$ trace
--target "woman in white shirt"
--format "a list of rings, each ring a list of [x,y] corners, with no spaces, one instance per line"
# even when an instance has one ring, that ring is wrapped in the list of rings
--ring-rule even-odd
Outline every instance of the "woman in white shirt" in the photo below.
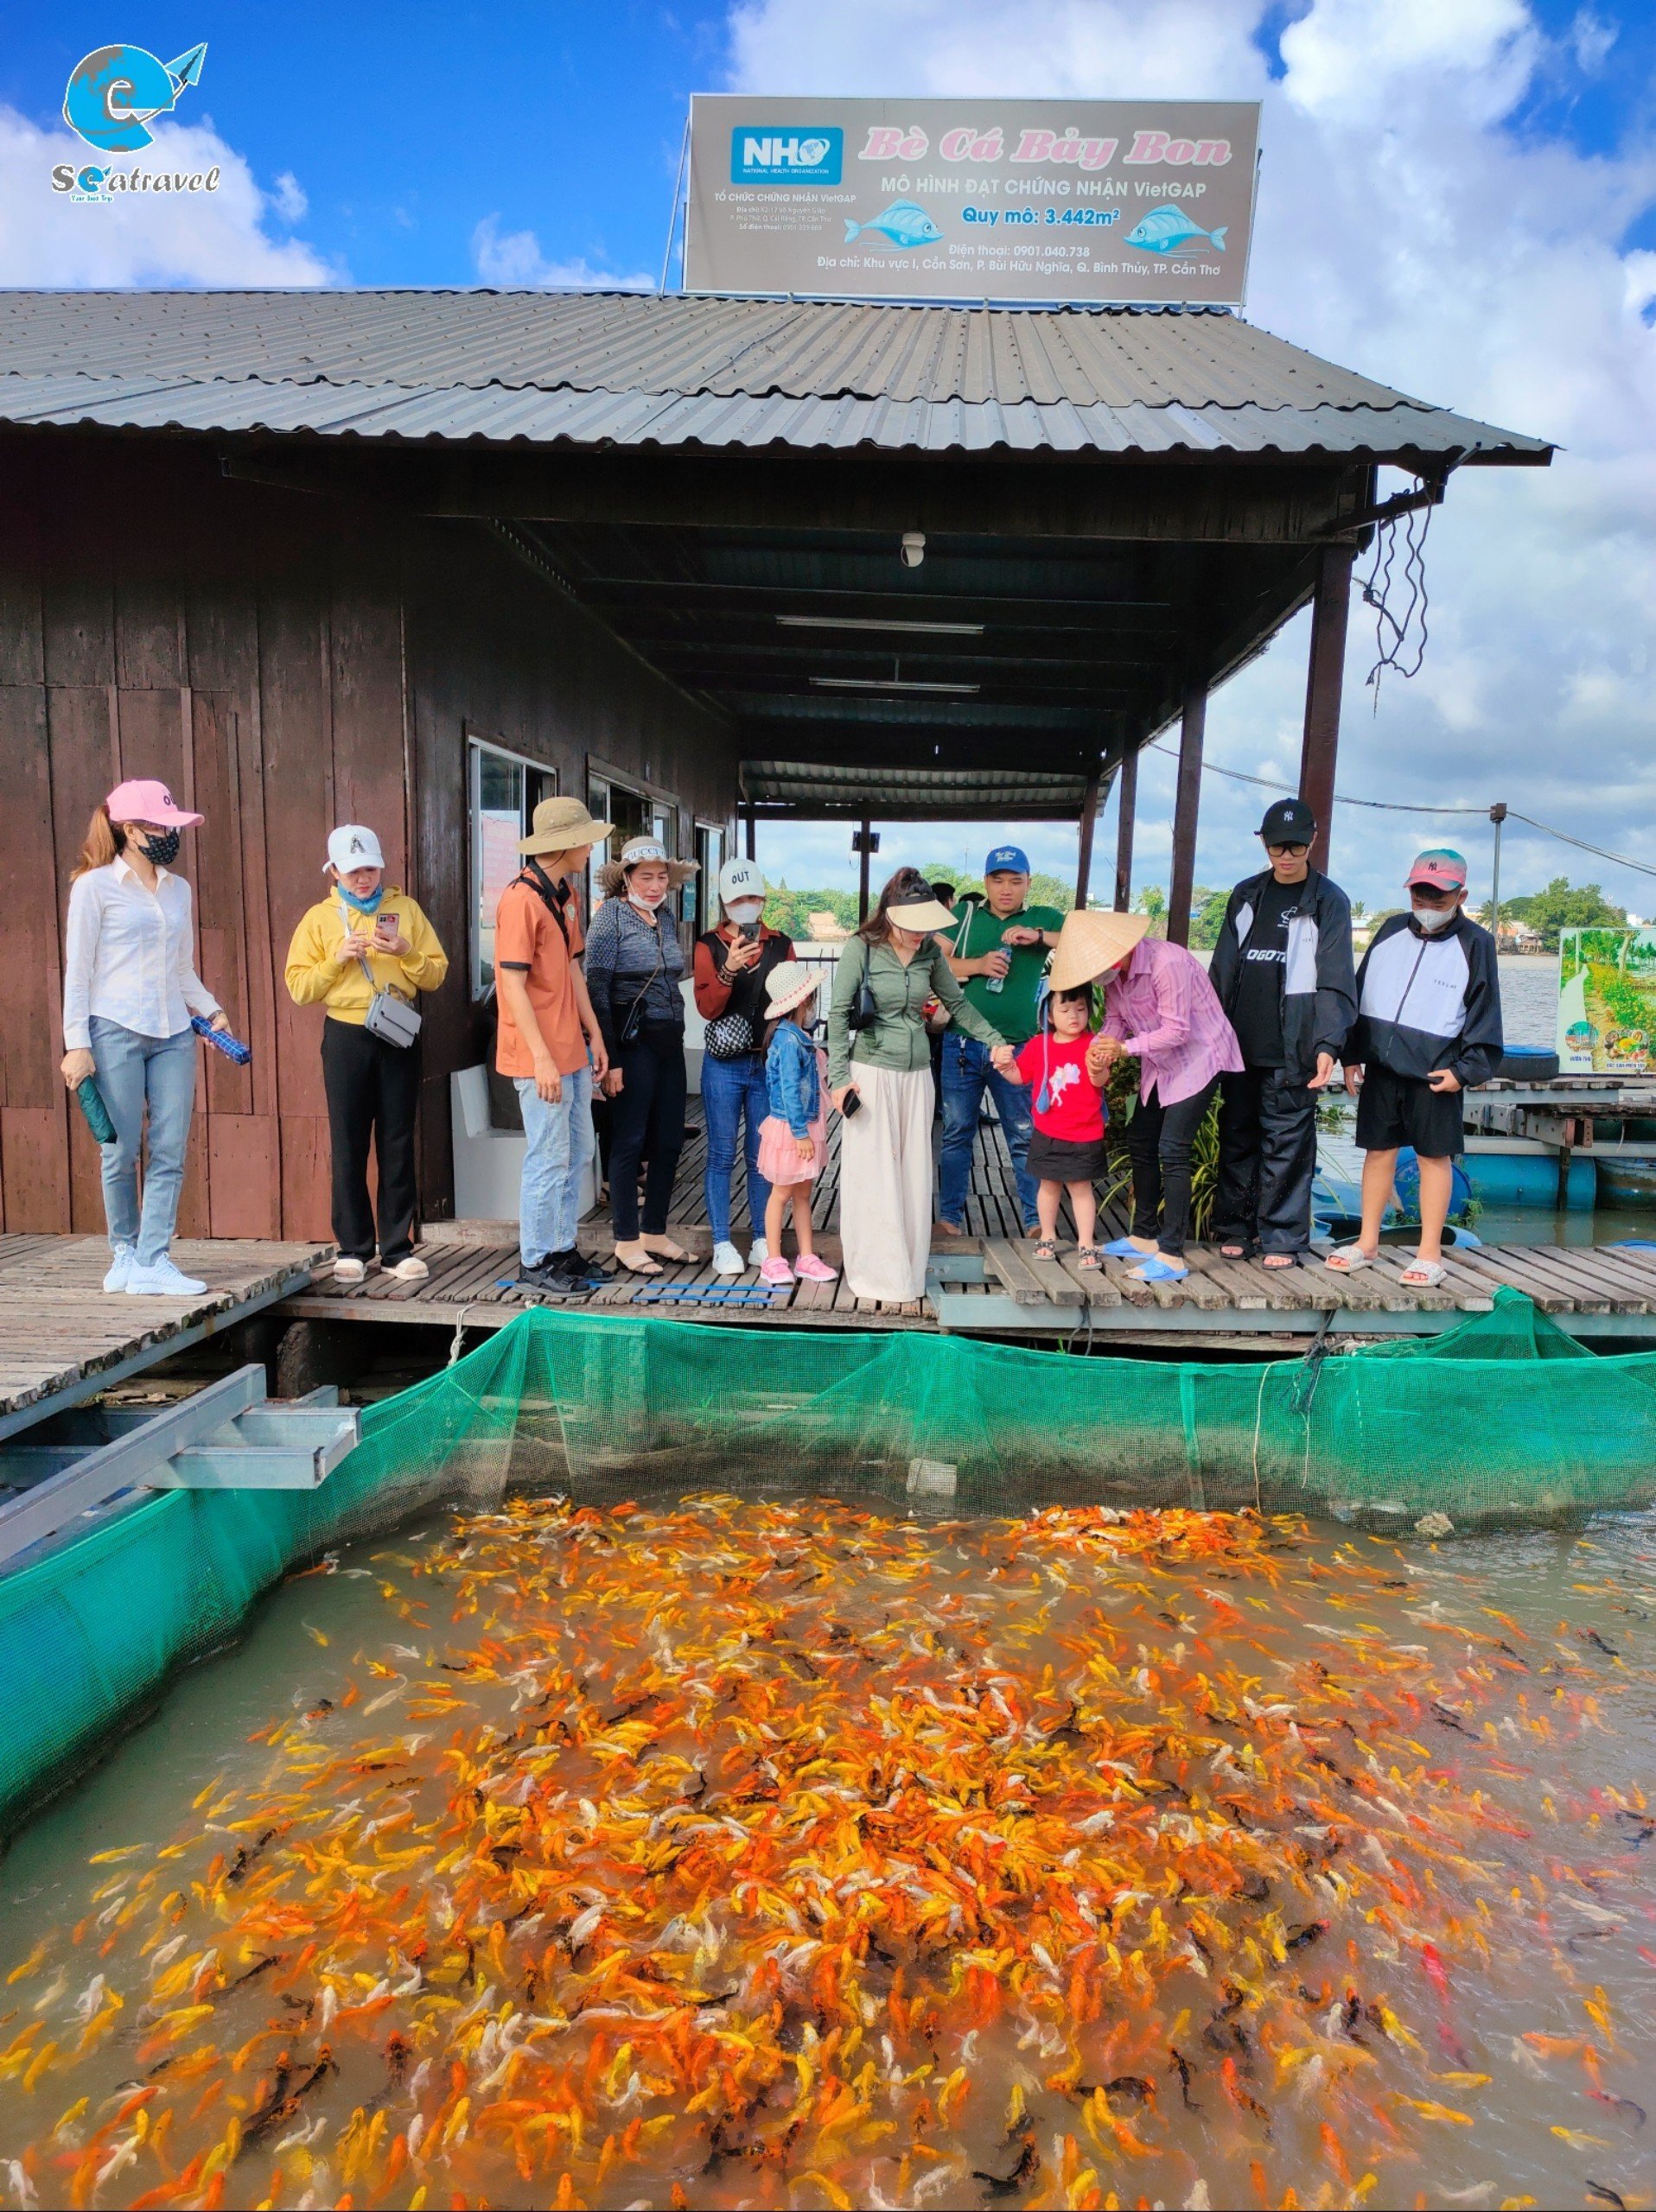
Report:
[[[100,1147],[103,1188],[112,1262],[103,1285],[105,1291],[195,1297],[207,1286],[181,1273],[169,1255],[183,1179],[195,1080],[194,1014],[224,1029],[226,1019],[194,969],[191,892],[185,880],[169,872],[185,829],[201,824],[204,817],[179,808],[159,780],[129,779],[112,791],[92,816],[70,893],[65,960],[63,1078],[71,1090],[93,1075],[116,1132],[115,1142]],[[148,1141],[141,1210],[137,1173],[147,1111]]]

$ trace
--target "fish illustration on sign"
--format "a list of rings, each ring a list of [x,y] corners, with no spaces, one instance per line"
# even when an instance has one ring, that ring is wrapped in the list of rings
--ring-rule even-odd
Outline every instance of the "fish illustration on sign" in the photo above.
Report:
[[[1209,232],[1194,224],[1181,207],[1170,203],[1152,207],[1126,237],[1124,244],[1143,251],[1166,255],[1181,252],[1194,241],[1203,241],[1218,252],[1224,252],[1227,225],[1222,225]]]
[[[849,244],[863,232],[877,232],[898,248],[909,249],[938,242],[943,233],[926,211],[913,202],[901,200],[892,204],[880,214],[863,225],[845,218],[845,244]]]

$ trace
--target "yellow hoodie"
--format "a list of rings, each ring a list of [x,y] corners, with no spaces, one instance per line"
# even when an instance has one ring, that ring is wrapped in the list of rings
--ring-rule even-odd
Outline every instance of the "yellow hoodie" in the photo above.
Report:
[[[444,981],[449,963],[430,924],[414,899],[388,885],[379,911],[395,912],[411,950],[400,957],[375,952],[367,957],[373,979],[372,987],[360,960],[340,957],[339,949],[353,922],[371,930],[373,917],[354,918],[335,894],[322,900],[306,912],[296,929],[288,954],[284,979],[292,999],[300,1005],[322,1003],[331,1018],[360,1027],[365,1020],[374,988],[387,989],[411,1001],[418,992],[436,990]]]

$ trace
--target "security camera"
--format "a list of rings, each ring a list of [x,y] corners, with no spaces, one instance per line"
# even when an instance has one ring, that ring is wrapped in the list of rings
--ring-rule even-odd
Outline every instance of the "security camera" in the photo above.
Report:
[[[901,556],[903,565],[909,568],[917,568],[922,564],[925,556],[926,537],[923,531],[903,532],[901,543]]]

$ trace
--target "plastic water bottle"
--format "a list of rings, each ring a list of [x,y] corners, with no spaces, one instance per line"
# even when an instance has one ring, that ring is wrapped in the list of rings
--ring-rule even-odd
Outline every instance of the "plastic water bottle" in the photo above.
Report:
[[[986,993],[997,995],[1003,991],[1005,984],[1005,972],[998,975],[990,975],[984,979]],[[1002,944],[992,949],[1007,954],[1010,969],[1010,949]]]
[[[191,1027],[203,1039],[238,1065],[246,1065],[252,1057],[251,1046],[233,1037],[229,1032],[215,1029],[208,1018],[198,1014],[191,1017]]]
[[[75,1095],[77,1102],[95,1140],[102,1146],[115,1143],[117,1133],[94,1077],[89,1075],[76,1086]]]

